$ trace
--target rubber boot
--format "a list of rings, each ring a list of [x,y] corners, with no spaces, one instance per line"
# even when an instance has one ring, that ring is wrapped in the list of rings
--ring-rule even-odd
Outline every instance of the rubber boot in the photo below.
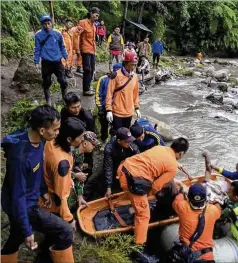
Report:
[[[76,73],[77,71],[77,73],[81,73],[82,75],[83,71],[82,67],[78,66],[77,67]]]
[[[18,259],[18,251],[12,254],[6,255],[1,255],[1,263],[17,263]]]
[[[53,250],[51,246],[50,249],[50,254],[52,259],[54,263],[74,263],[74,259],[73,255],[72,246],[70,246],[70,247],[64,250]]]
[[[65,69],[65,76],[68,78],[73,78],[73,75],[70,69]]]

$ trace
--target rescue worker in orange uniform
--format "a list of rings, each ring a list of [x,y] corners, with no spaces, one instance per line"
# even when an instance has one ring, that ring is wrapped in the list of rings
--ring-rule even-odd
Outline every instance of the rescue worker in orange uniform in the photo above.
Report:
[[[107,120],[112,124],[111,135],[115,135],[116,131],[121,127],[129,128],[131,124],[132,117],[134,109],[139,119],[141,115],[139,108],[139,80],[138,76],[134,71],[136,67],[137,63],[137,58],[136,54],[129,52],[125,53],[124,60],[122,66],[122,68],[112,73],[110,79],[108,87],[105,106],[106,106],[107,115],[106,116]]]
[[[178,194],[175,199],[173,203],[173,207],[179,217],[179,239],[182,244],[189,245],[191,236],[193,235],[198,225],[198,219],[206,205],[205,215],[205,224],[204,229],[201,235],[193,244],[191,248],[192,252],[196,252],[197,258],[195,262],[208,263],[215,263],[212,249],[214,245],[213,240],[213,233],[214,227],[216,220],[220,218],[221,214],[221,208],[219,204],[207,204],[207,192],[205,187],[201,184],[194,184],[189,188],[188,193],[188,198],[186,199],[182,193]]]
[[[80,154],[87,152],[92,152],[96,145],[92,139],[91,141],[92,136],[87,136],[87,133],[92,133],[92,132],[86,131],[82,125],[80,120],[72,116],[62,123],[59,134],[55,140],[45,145],[45,152],[44,175],[45,181],[48,187],[49,194],[51,195],[53,202],[52,206],[49,211],[59,214],[61,218],[70,224],[75,231],[76,229],[76,222],[68,206],[67,200],[69,196],[72,185],[72,181],[71,176],[73,164],[73,157],[74,149],[78,149]],[[80,172],[78,173],[74,173],[75,178],[81,183],[85,181],[86,177],[84,173]],[[78,197],[78,204],[85,204],[82,193]],[[95,139],[96,135],[93,133]]]
[[[82,66],[82,57],[80,53],[79,46],[79,42],[80,30],[82,30],[83,29],[79,26],[80,20],[79,21],[77,26],[72,28],[71,30],[73,34],[73,44],[74,60],[74,65],[78,65],[77,66],[76,72],[79,73],[83,73]]]
[[[117,176],[120,182],[121,188],[127,193],[130,200],[135,211],[135,217],[134,221],[135,229],[135,240],[137,244],[144,244],[147,239],[147,234],[150,217],[150,210],[148,200],[148,195],[154,194],[156,195],[163,187],[165,185],[173,180],[177,172],[177,160],[182,158],[188,149],[189,148],[189,144],[187,140],[183,138],[179,138],[173,141],[171,147],[163,146],[156,146],[151,149],[128,158],[118,167]]]
[[[83,77],[83,95],[86,96],[92,96],[95,94],[93,90],[94,89],[90,87],[93,76],[95,69],[95,63],[96,59],[95,55],[96,51],[96,34],[95,21],[97,21],[99,17],[100,10],[96,7],[92,7],[87,15],[87,19],[81,20],[80,19],[79,26],[80,27],[79,34],[79,42],[78,55],[80,54],[82,55],[83,69],[84,72]]]
[[[62,62],[65,68],[65,73],[66,77],[70,78],[74,77],[73,76],[71,72],[71,69],[73,65],[73,34],[71,30],[73,26],[73,23],[69,20],[68,19],[65,23],[65,26],[61,31],[64,41],[66,49],[68,54],[68,58],[67,61],[64,59],[62,59]]]

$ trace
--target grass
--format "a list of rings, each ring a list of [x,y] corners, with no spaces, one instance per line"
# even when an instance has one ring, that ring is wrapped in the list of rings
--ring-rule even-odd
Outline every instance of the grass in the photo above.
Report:
[[[141,246],[134,243],[134,237],[130,235],[122,234],[118,234],[116,235],[111,235],[105,238],[96,239],[96,243],[89,243],[86,238],[83,241],[78,250],[74,249],[75,262],[82,263],[96,262],[99,263],[133,263],[129,257],[132,252],[139,252],[142,248]]]

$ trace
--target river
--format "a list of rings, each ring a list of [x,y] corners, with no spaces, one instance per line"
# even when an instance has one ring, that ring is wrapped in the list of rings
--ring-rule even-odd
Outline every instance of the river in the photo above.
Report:
[[[197,84],[202,82],[200,78],[187,78],[181,79],[171,80],[161,84],[158,84],[148,90],[140,97],[141,111],[145,114],[151,116],[168,124],[176,129],[188,137],[190,145],[188,152],[180,161],[188,172],[192,175],[200,175],[204,174],[204,160],[201,155],[204,150],[208,150],[211,154],[212,163],[233,171],[235,170],[235,166],[238,161],[238,111],[235,113],[228,113],[223,110],[220,110],[218,106],[206,101],[205,96],[209,94],[210,90],[197,90]],[[190,104],[195,106],[193,110],[186,110]],[[216,115],[223,118],[214,118]],[[180,178],[183,175],[179,174]]]

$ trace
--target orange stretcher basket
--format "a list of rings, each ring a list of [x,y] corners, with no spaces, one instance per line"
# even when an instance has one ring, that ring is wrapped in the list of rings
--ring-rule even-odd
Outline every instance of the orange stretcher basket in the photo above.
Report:
[[[106,209],[110,209],[111,205],[112,207],[117,208],[121,206],[130,205],[130,200],[127,199],[127,195],[123,192],[113,194],[109,202],[106,197],[89,202],[87,207],[79,207],[77,213],[79,224],[82,231],[91,236],[98,237],[116,233],[126,232],[134,229],[133,225],[122,226],[118,228],[98,231],[95,228],[93,219],[97,213]],[[167,225],[172,223],[179,222],[179,217],[175,216],[168,219],[157,221],[149,224],[149,229],[154,227]],[[192,183],[202,183],[204,180],[204,176],[198,176],[191,182],[188,178],[180,181],[189,187]],[[221,177],[221,175],[216,174],[212,174],[211,179],[215,180],[217,176]],[[157,198],[154,196],[149,196],[147,200],[154,200]],[[231,182],[228,178],[224,179],[229,183]]]

